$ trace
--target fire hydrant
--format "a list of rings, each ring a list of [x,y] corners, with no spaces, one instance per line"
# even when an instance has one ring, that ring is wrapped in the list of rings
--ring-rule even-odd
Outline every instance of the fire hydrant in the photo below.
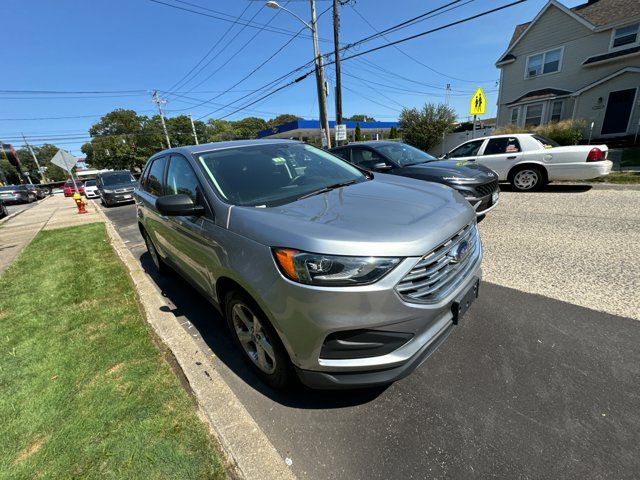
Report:
[[[88,213],[85,207],[86,207],[86,203],[82,201],[81,195],[76,191],[73,196],[73,198],[78,208],[78,212],[79,214]]]

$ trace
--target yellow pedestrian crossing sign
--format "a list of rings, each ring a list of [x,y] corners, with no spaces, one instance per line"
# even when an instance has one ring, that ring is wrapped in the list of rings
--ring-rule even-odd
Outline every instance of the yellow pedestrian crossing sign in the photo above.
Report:
[[[470,107],[469,111],[470,115],[481,115],[485,114],[486,108],[486,98],[482,89],[478,87],[471,99],[470,103]]]

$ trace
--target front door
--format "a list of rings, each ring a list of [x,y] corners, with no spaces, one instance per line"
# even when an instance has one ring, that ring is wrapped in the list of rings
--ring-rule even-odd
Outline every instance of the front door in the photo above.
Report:
[[[626,133],[629,120],[632,111],[634,98],[636,93],[636,88],[610,92],[608,99],[606,111],[601,133],[603,135],[609,134]]]

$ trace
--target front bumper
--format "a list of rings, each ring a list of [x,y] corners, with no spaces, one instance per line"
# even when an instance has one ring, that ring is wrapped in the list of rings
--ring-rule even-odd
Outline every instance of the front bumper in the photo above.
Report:
[[[454,328],[454,318],[452,308],[455,301],[481,278],[481,267],[482,255],[481,250],[462,282],[435,305],[405,301],[394,288],[421,258],[407,258],[384,278],[372,285],[353,287],[332,288],[303,285],[281,278],[269,289],[271,294],[263,298],[267,312],[287,349],[300,380],[309,387],[326,389],[364,387],[390,383],[409,374],[443,343]],[[356,330],[370,330],[411,334],[410,340],[385,355],[351,358],[322,358],[322,349],[328,336],[337,332],[346,332]]]
[[[481,197],[465,197],[469,202],[476,212],[476,216],[481,216],[486,214],[494,208],[496,207],[499,202],[499,190],[497,190],[491,194]],[[493,197],[494,193],[497,193],[497,196],[494,201]]]
[[[104,201],[108,204],[111,205],[130,202],[134,202],[133,192],[128,193],[103,194]]]

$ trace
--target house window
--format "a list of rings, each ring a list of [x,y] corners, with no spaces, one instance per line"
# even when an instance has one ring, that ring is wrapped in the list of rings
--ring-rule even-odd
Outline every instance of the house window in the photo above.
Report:
[[[526,105],[525,125],[530,126],[539,126],[542,122],[542,115],[543,105],[541,104]]]
[[[551,50],[528,57],[527,62],[526,78],[530,78],[545,74],[557,72],[560,70],[560,65],[562,49],[557,49]]]
[[[554,101],[552,104],[549,121],[553,122],[557,122],[561,120],[563,104],[563,101]]]
[[[516,125],[517,125],[518,121],[519,108],[517,107],[515,107],[511,109],[510,122],[511,124]]]
[[[638,35],[640,27],[639,23],[634,24],[619,28],[614,31],[612,46],[614,48],[622,46],[636,43],[638,40]]]

